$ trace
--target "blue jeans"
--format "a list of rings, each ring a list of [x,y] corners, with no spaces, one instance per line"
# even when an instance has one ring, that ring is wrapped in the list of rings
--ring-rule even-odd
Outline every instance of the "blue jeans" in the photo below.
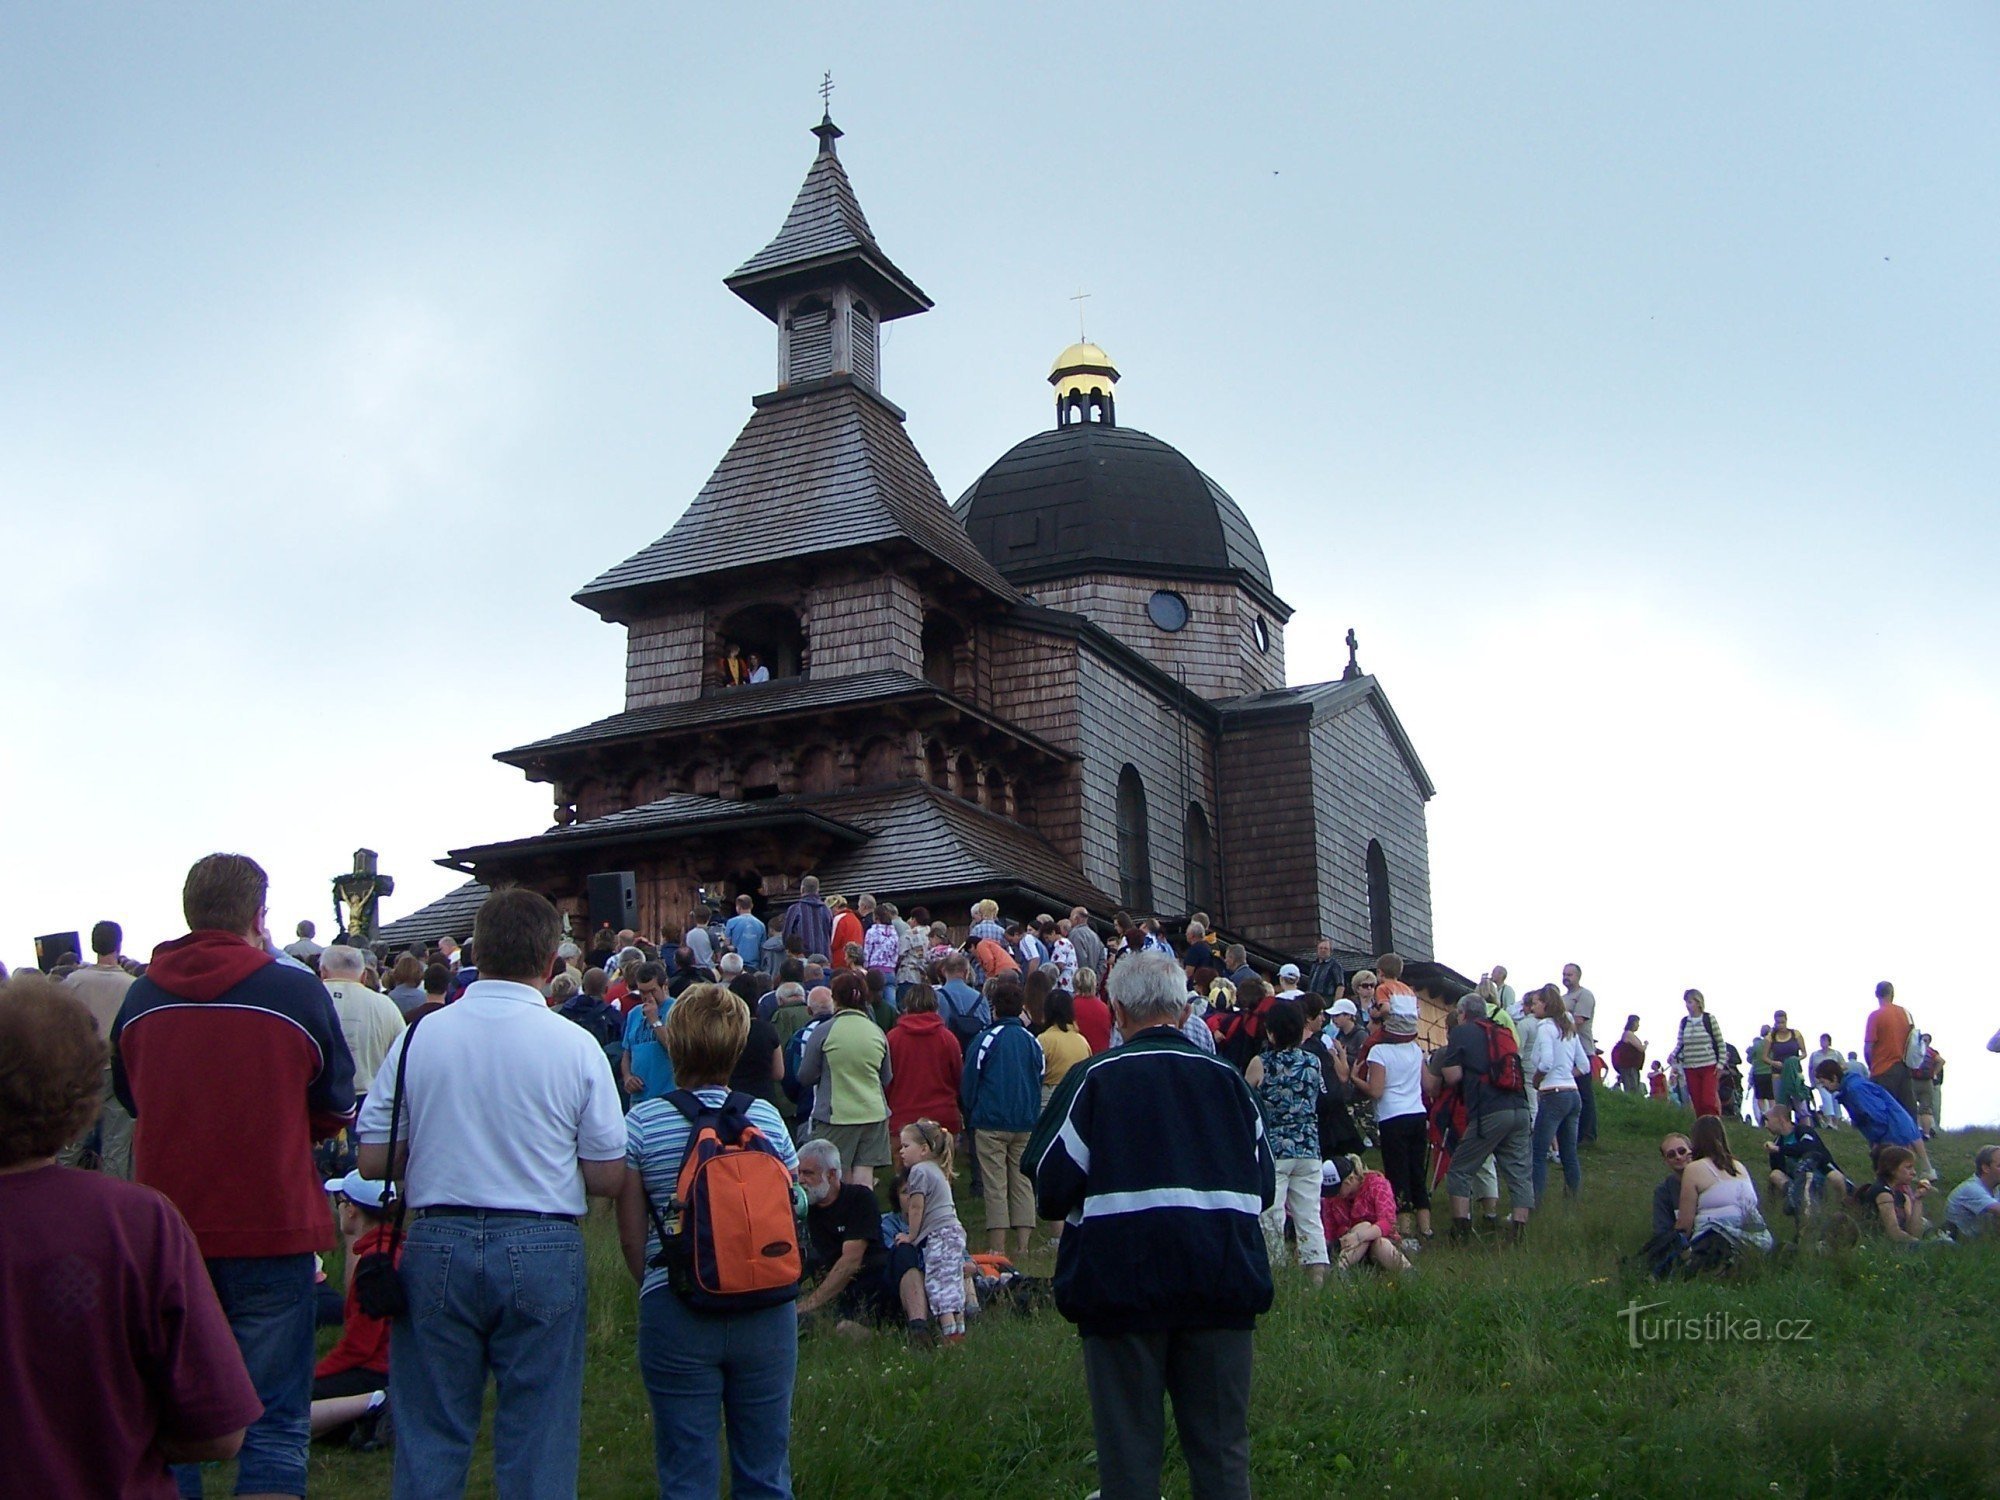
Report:
[[[306,1489],[317,1301],[313,1255],[207,1259],[206,1267],[264,1412],[248,1429],[238,1459],[237,1493],[304,1496]],[[200,1464],[173,1466],[178,1493],[191,1499],[204,1494]]]
[[[496,1494],[528,1500],[576,1495],[586,1326],[585,1258],[581,1230],[571,1222],[479,1215],[418,1218],[408,1230],[400,1268],[410,1311],[392,1325],[389,1390],[396,1426],[393,1494],[415,1500],[463,1494],[489,1370],[496,1386],[493,1447]]]
[[[1559,1143],[1566,1190],[1571,1197],[1579,1193],[1582,1177],[1577,1145],[1582,1102],[1577,1090],[1555,1090],[1541,1093],[1534,1127],[1533,1150],[1533,1179],[1537,1206],[1544,1201],[1548,1170],[1548,1153],[1551,1143]]]
[[[797,1355],[797,1313],[792,1303],[740,1313],[714,1314],[692,1311],[669,1289],[662,1286],[640,1298],[639,1365],[653,1415],[657,1471],[662,1500],[712,1500],[720,1493],[718,1431],[726,1416],[732,1500],[792,1500],[789,1464],[789,1428]]]

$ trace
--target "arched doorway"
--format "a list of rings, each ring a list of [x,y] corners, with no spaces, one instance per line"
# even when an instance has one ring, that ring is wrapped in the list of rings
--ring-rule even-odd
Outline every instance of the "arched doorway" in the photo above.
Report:
[[[1120,894],[1122,904],[1135,913],[1150,912],[1153,905],[1147,803],[1143,782],[1135,766],[1128,763],[1120,771],[1117,786],[1116,817]]]

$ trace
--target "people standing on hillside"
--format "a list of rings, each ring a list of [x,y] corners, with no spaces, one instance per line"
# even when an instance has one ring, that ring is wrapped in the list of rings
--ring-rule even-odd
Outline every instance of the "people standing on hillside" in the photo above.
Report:
[[[389,997],[367,987],[362,981],[367,959],[360,950],[338,943],[322,953],[320,971],[353,1060],[356,1104],[364,1104],[375,1074],[391,1043],[407,1025],[401,1011]]]
[[[122,929],[117,922],[101,921],[93,926],[90,939],[94,963],[77,969],[61,981],[65,991],[81,1001],[97,1025],[99,1037],[108,1040],[134,976],[125,969],[122,959]],[[131,1178],[132,1119],[113,1091],[111,1069],[107,1050],[97,1127],[99,1170],[123,1181]],[[72,1159],[81,1147],[80,1143],[69,1148]]]
[[[654,1264],[662,1252],[658,1227],[673,1217],[696,1116],[737,1101],[744,1112],[734,1118],[725,1110],[720,1129],[735,1125],[745,1133],[722,1138],[781,1161],[787,1173],[796,1173],[797,1158],[784,1124],[770,1102],[731,1090],[728,1080],[750,1037],[749,1006],[722,985],[701,985],[684,992],[667,1016],[662,1038],[684,1092],[638,1105],[628,1117],[618,1209],[619,1236],[627,1269],[640,1288],[638,1360],[652,1419],[657,1479],[662,1497],[714,1496],[720,1492],[719,1455],[725,1422],[732,1495],[790,1500],[789,1437],[798,1340],[797,1285],[765,1289],[742,1306],[726,1309],[684,1301],[667,1266]],[[716,1255],[751,1253],[715,1234]],[[781,1197],[777,1209],[788,1226],[793,1221]]]
[[[632,990],[636,1003],[626,1018],[618,1065],[623,1089],[632,1104],[664,1097],[676,1087],[670,1058],[660,1040],[661,1031],[675,1001],[669,995],[665,967],[657,961],[645,961],[634,970]]]
[[[1164,1442],[1163,1392],[1172,1401],[1193,1495],[1249,1497],[1249,1415],[1255,1318],[1272,1304],[1272,1282],[1258,1216],[1275,1198],[1274,1164],[1253,1093],[1233,1067],[1196,1049],[1180,1030],[1186,1000],[1185,975],[1172,956],[1141,953],[1120,960],[1110,980],[1110,998],[1124,1046],[1072,1069],[1038,1125],[1026,1158],[1042,1217],[1076,1221],[1060,1241],[1055,1276],[1056,1306],[1080,1331],[1102,1493],[1112,1497],[1159,1496]]]
[[[1587,1059],[1596,1055],[1597,1048],[1594,1036],[1594,1019],[1597,1002],[1594,992],[1582,986],[1580,965],[1572,962],[1565,964],[1562,973],[1564,991],[1561,998],[1566,1011],[1573,1023]],[[1596,1085],[1594,1075],[1588,1074],[1579,1084],[1580,1110],[1578,1128],[1578,1139],[1580,1146],[1595,1143],[1597,1135]]]
[[[296,924],[294,942],[285,946],[282,951],[308,968],[316,970],[324,948],[315,942],[316,924],[308,919]]]
[[[862,918],[843,896],[836,894],[828,898],[827,904],[834,917],[830,942],[832,946],[826,951],[837,960],[843,960],[850,944],[860,947],[865,937],[865,927]],[[872,898],[864,896],[860,900],[866,903],[871,914],[873,909]]]
[[[0,1367],[9,1377],[0,1389],[0,1471],[8,1494],[37,1497],[102,1496],[170,1497],[176,1492],[167,1467],[234,1457],[261,1404],[192,1234],[168,1200],[144,1187],[57,1164],[58,1155],[88,1131],[99,1104],[108,1049],[96,1023],[78,998],[40,974],[26,970],[0,982]]]
[[[616,1197],[626,1178],[626,1126],[605,1054],[591,1037],[547,1008],[539,989],[556,965],[561,919],[547,899],[523,887],[489,893],[475,917],[474,945],[481,975],[456,1002],[401,1034],[384,1060],[358,1126],[362,1176],[400,1181],[411,1224],[404,1240],[402,1276],[410,1306],[393,1324],[389,1389],[396,1423],[395,1493],[412,1499],[463,1494],[489,1373],[496,1385],[493,1466],[499,1494],[527,1497],[576,1493],[588,1301],[581,1220],[590,1196]],[[396,1160],[390,1160],[389,1135],[400,1108]]]
[[[1088,909],[1080,906],[1072,909],[1069,915],[1068,938],[1075,950],[1079,968],[1089,968],[1101,978],[1104,974],[1107,952],[1105,943],[1092,926]]]
[[[1382,1040],[1369,1048],[1359,1073],[1359,1089],[1371,1101],[1380,1143],[1384,1174],[1400,1213],[1409,1219],[1403,1230],[1427,1246],[1433,1235],[1427,1170],[1428,1116],[1422,1093],[1423,1054],[1417,1039],[1418,1014],[1413,996],[1393,1001]],[[1349,1018],[1353,1012],[1352,1001],[1335,1001],[1336,1009],[1345,1004]],[[1337,1077],[1344,1072],[1344,1063],[1334,1069]],[[1346,1050],[1335,1045],[1344,1060]]]
[[[802,1052],[796,1076],[801,1084],[816,1086],[812,1137],[831,1141],[840,1153],[843,1174],[850,1184],[873,1187],[876,1171],[890,1168],[892,1157],[887,1123],[889,1114],[886,1091],[894,1075],[886,1037],[868,1013],[869,985],[858,972],[844,971],[835,975],[830,986],[835,1008],[831,1019],[813,1031]]]
[[[764,922],[754,914],[754,898],[746,892],[737,896],[734,905],[734,913],[725,924],[725,932],[732,950],[740,956],[747,972],[762,973],[765,965],[764,946],[768,934]]]
[[[1685,1015],[1678,1028],[1676,1044],[1669,1058],[1680,1070],[1691,1108],[1696,1116],[1721,1114],[1718,1080],[1725,1053],[1725,1046],[1719,1026],[1706,1012],[1705,999],[1701,991],[1691,988],[1684,992]]]
[[[1610,1062],[1617,1076],[1619,1089],[1629,1095],[1644,1095],[1645,1089],[1642,1077],[1646,1061],[1646,1045],[1638,1035],[1639,1017],[1635,1014],[1629,1016],[1619,1040],[1613,1047]]]
[[[899,999],[902,1014],[887,1035],[891,1074],[886,1093],[889,1110],[889,1130],[898,1134],[920,1118],[934,1119],[957,1135],[961,1128],[959,1092],[963,1068],[963,1048],[939,1014],[937,994],[928,983],[920,981],[903,987]]]
[[[1276,1190],[1273,1202],[1261,1216],[1268,1260],[1274,1268],[1286,1260],[1286,1221],[1289,1216],[1300,1263],[1313,1286],[1324,1283],[1329,1259],[1320,1213],[1321,1159],[1319,1148],[1319,1102],[1327,1084],[1318,1060],[1304,1049],[1305,1015],[1296,1000],[1278,999],[1265,1015],[1265,1050],[1251,1060],[1246,1073],[1264,1116],[1267,1143],[1275,1162]]]
[[[316,1253],[332,1247],[333,1227],[310,1147],[345,1130],[354,1117],[353,1064],[327,989],[309,971],[277,959],[265,931],[268,878],[254,860],[236,854],[214,854],[190,868],[181,898],[190,933],[156,948],[146,974],[129,988],[112,1033],[115,1089],[135,1121],[133,1179],[169,1198],[192,1230],[265,1411],[249,1426],[239,1458],[238,1487],[243,1494],[305,1495],[316,1300]],[[182,1495],[200,1495],[200,1473],[190,1468],[176,1472]]]
[[[1481,1166],[1490,1157],[1497,1158],[1500,1173],[1506,1178],[1511,1206],[1507,1232],[1511,1242],[1520,1242],[1534,1204],[1530,1122],[1523,1065],[1515,1054],[1510,1072],[1506,1065],[1512,1038],[1488,1018],[1487,1001],[1475,991],[1462,998],[1446,1045],[1433,1054],[1429,1067],[1439,1085],[1459,1088],[1466,1117],[1465,1131],[1451,1157],[1448,1175],[1453,1241],[1463,1243],[1471,1238],[1471,1194]]]
[[[1891,1144],[1914,1150],[1920,1143],[1920,1132],[1914,1119],[1890,1093],[1865,1075],[1864,1069],[1846,1070],[1841,1063],[1827,1061],[1820,1064],[1814,1080],[1818,1085],[1830,1091],[1872,1149]]]
[[[806,955],[825,955],[832,954],[831,937],[834,920],[829,907],[820,894],[820,882],[816,876],[808,875],[800,880],[800,895],[786,911],[781,923],[782,935],[788,939],[796,937],[800,944],[800,952]]]
[[[1009,1229],[1013,1229],[1015,1253],[1026,1252],[1035,1221],[1033,1186],[1023,1162],[1024,1151],[1042,1110],[1042,1083],[1047,1065],[1040,1044],[1022,1021],[1023,987],[1016,977],[1004,975],[989,980],[985,995],[994,1020],[968,1047],[961,1086],[966,1124],[974,1135],[984,1193],[989,1251],[1005,1252]]]
[[[1580,1193],[1582,1174],[1577,1142],[1581,1089],[1589,1083],[1589,1065],[1581,1037],[1561,998],[1550,985],[1531,998],[1530,1007],[1538,1021],[1533,1057],[1527,1064],[1531,1085],[1540,1095],[1533,1130],[1533,1179],[1536,1205],[1544,1203],[1551,1145],[1559,1151],[1567,1196],[1574,1198]]]
[[[1908,1011],[1896,1001],[1894,985],[1885,979],[1876,986],[1877,1009],[1869,1015],[1864,1034],[1864,1054],[1871,1080],[1890,1094],[1915,1122],[1920,1113],[1911,1071],[1906,1060],[1911,1048],[1914,1023]],[[1920,1133],[1912,1146],[1922,1177],[1933,1182],[1937,1176]]]

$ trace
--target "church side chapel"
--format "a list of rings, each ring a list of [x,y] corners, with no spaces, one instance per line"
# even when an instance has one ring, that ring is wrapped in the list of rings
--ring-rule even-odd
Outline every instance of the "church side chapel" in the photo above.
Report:
[[[592,873],[632,871],[638,929],[676,933],[698,900],[724,905],[746,891],[770,918],[815,874],[826,889],[925,906],[963,933],[971,902],[992,896],[1013,916],[1085,906],[1100,920],[1121,909],[1175,923],[1196,910],[1270,958],[1307,956],[1322,933],[1350,960],[1386,950],[1433,956],[1425,805],[1435,789],[1379,683],[1350,659],[1339,681],[1287,686],[1283,637],[1294,610],[1277,595],[1257,531],[1231,495],[1167,442],[1119,422],[1114,361],[1094,343],[1073,344],[1053,364],[1053,423],[1012,447],[949,504],[883,387],[881,325],[926,312],[932,302],[878,244],[836,149],[842,133],[827,115],[815,129],[817,152],[778,234],[723,282],[777,329],[778,374],[698,495],[664,535],[584,585],[575,600],[626,632],[626,701],[612,716],[498,754],[553,792],[553,827],[531,836],[459,848],[439,862],[471,876],[467,886],[382,930],[387,944],[462,934],[483,888],[525,883],[549,896],[583,930]],[[766,539],[753,563],[709,539],[750,534]]]

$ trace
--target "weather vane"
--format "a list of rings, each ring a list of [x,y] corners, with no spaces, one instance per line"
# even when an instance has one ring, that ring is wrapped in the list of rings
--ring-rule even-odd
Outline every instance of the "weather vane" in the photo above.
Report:
[[[1083,302],[1089,298],[1091,294],[1081,291],[1069,299],[1076,303],[1079,320],[1079,342],[1087,342],[1085,327]]]
[[[834,87],[830,70],[826,70],[823,76],[823,81],[819,91],[823,101],[823,111],[830,113],[830,97]]]

